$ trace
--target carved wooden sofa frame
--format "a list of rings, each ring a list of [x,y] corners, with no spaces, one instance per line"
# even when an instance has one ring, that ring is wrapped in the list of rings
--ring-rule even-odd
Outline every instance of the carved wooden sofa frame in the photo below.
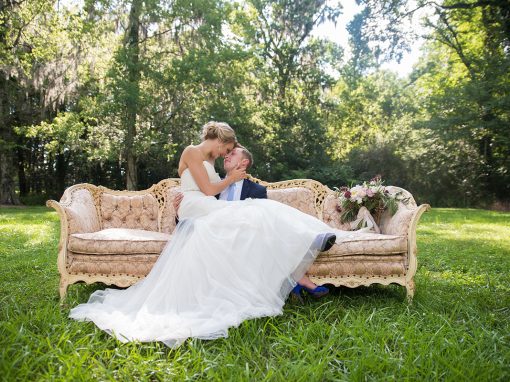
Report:
[[[147,274],[159,255],[165,237],[169,239],[175,225],[175,212],[172,205],[172,198],[179,189],[180,179],[164,179],[146,190],[138,191],[117,191],[89,184],[78,184],[68,188],[59,202],[50,199],[46,204],[58,212],[61,224],[59,250],[57,263],[60,276],[60,297],[64,299],[69,285],[79,282],[92,283],[101,282],[105,284],[126,287],[135,283]],[[268,188],[268,197],[291,205],[322,220],[337,230],[337,244],[329,251],[320,254],[308,272],[310,277],[315,283],[350,287],[367,286],[374,284],[398,284],[406,287],[408,300],[412,299],[415,289],[414,278],[417,268],[416,228],[421,215],[431,207],[425,204],[418,207],[410,193],[394,186],[392,192],[401,191],[410,199],[407,205],[400,204],[399,209],[393,217],[384,212],[380,222],[381,234],[348,232],[348,226],[340,223],[336,193],[315,180],[301,179],[270,183],[250,178]],[[121,253],[107,254],[100,258],[110,259],[96,264],[94,254],[87,254],[92,242],[76,243],[97,231],[120,225],[128,228],[149,229],[159,246],[150,253],[132,254],[125,262]],[[111,206],[117,200],[124,200],[129,199],[129,211],[124,211],[124,220],[119,220]],[[132,205],[138,212],[137,220],[129,222]],[[95,208],[83,208],[83,204],[92,205]],[[81,253],[72,252],[81,246]],[[105,207],[110,202],[110,211]]]

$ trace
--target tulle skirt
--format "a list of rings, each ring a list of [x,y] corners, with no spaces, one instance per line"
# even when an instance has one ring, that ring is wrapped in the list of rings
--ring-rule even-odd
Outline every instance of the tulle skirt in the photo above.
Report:
[[[223,203],[217,200],[184,196],[182,216],[187,217],[179,223],[172,237],[147,277],[126,290],[108,289],[94,292],[87,303],[79,305],[70,311],[70,317],[79,320],[92,321],[101,329],[123,341],[160,341],[171,347],[177,346],[190,337],[205,339],[228,337],[228,328],[238,326],[243,320],[281,314],[284,303],[296,281],[303,276],[318,253],[312,244],[317,235],[331,231],[330,227],[319,220],[281,203],[265,199]]]

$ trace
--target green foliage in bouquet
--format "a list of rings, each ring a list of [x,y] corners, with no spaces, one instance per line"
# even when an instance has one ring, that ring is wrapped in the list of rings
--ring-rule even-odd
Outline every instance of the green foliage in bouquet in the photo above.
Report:
[[[394,193],[390,193],[388,189],[384,185],[380,176],[377,176],[368,182],[349,188],[348,187],[336,188],[338,194],[340,211],[341,213],[340,217],[342,223],[349,222],[355,220],[361,207],[365,206],[379,224],[380,215],[386,210],[389,210],[390,214],[394,215],[398,209],[399,202],[408,203],[409,199],[405,197],[401,191]]]

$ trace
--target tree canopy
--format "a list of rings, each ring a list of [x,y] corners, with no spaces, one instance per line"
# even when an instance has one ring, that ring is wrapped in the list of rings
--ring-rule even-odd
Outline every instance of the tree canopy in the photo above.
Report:
[[[406,188],[424,202],[446,206],[485,206],[510,200],[510,4],[505,1],[447,0],[441,1],[359,0],[360,10],[348,26],[349,50],[313,32],[324,22],[336,22],[343,17],[342,1],[308,0],[183,1],[135,0],[86,0],[82,2],[42,0],[0,1],[0,204],[14,204],[58,196],[73,183],[88,182],[118,189],[143,189],[162,179],[176,176],[180,153],[187,145],[198,142],[201,125],[210,120],[226,121],[235,129],[239,139],[254,155],[253,175],[271,181],[295,178],[314,178],[333,187],[347,185],[381,175],[388,183]],[[384,61],[398,60],[419,36],[426,41],[414,70],[404,77],[381,68]],[[419,17],[424,29],[413,30],[411,20]]]

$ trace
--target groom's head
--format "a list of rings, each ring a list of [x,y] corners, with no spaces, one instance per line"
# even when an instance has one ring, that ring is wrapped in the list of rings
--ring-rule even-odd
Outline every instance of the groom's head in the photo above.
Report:
[[[253,158],[251,153],[243,146],[237,143],[233,150],[225,156],[224,161],[224,169],[227,174],[233,169],[239,165],[239,168],[249,169],[253,163]]]

